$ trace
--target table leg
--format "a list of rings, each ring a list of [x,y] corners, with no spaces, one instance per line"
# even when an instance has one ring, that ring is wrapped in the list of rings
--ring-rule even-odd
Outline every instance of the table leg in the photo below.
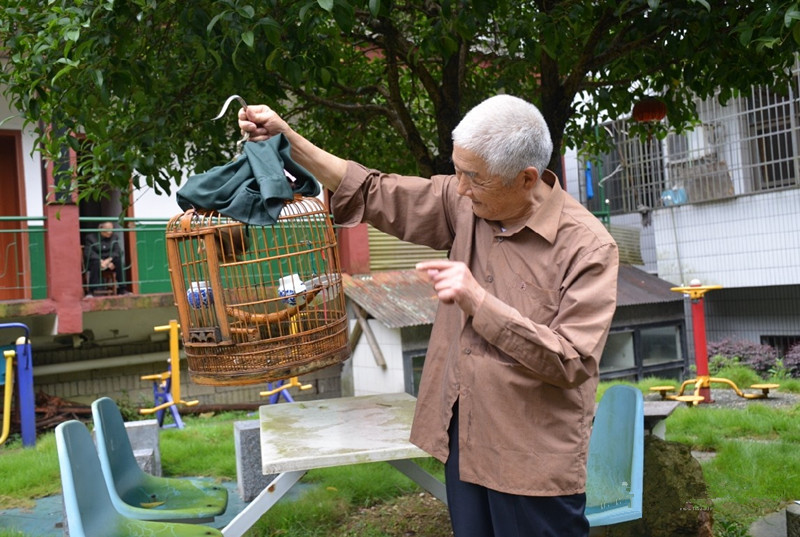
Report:
[[[393,460],[387,461],[398,470],[429,492],[435,497],[447,505],[446,489],[444,484],[411,460],[406,459],[402,460]]]
[[[221,530],[224,537],[241,537],[272,507],[298,482],[307,471],[301,470],[281,473],[268,485],[234,518]]]

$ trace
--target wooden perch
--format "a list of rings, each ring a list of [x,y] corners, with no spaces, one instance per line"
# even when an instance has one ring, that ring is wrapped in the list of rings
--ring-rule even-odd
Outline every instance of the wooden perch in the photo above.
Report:
[[[303,304],[297,304],[280,311],[269,313],[251,313],[238,308],[230,307],[226,307],[226,313],[231,316],[246,323],[277,323],[288,319],[303,310],[323,288],[319,287],[296,296],[305,296],[305,300]]]

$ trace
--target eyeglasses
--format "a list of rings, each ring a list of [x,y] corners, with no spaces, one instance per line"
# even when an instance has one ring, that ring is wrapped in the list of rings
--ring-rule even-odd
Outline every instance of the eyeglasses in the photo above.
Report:
[[[467,182],[470,189],[475,190],[490,190],[497,187],[502,186],[502,182],[496,178],[488,178],[488,179],[479,177],[478,172],[470,171],[465,171],[456,169],[455,174],[458,181],[461,182],[462,178],[466,179]]]

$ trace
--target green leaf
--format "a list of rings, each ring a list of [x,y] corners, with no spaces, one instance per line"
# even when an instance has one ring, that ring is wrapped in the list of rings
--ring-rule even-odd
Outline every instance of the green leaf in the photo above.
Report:
[[[321,8],[328,12],[332,12],[332,11],[334,7],[334,0],[317,0],[317,2]]]
[[[794,21],[800,20],[800,9],[796,8],[791,8],[787,10],[784,16],[784,23],[786,27],[790,27]]]
[[[380,0],[369,0],[369,5],[368,3],[370,13],[373,17],[377,17],[378,16],[380,12],[381,2]]]
[[[253,7],[249,5],[247,5],[237,9],[237,13],[242,16],[248,19],[252,19],[255,14],[255,11]]]
[[[213,28],[219,20],[221,18],[229,13],[229,11],[225,10],[224,10],[219,13],[213,17],[206,27],[206,31],[210,33]]]
[[[332,79],[331,74],[329,70],[325,68],[321,68],[323,69],[320,69],[319,77],[321,82],[324,87],[326,87],[330,85],[331,77]]]
[[[103,88],[104,82],[103,74],[101,70],[97,69],[93,69],[95,70],[92,70],[92,76],[94,80],[94,82],[98,89]]]
[[[50,83],[54,85],[57,80],[68,73],[74,70],[74,66],[72,65],[65,65],[65,66],[61,68],[51,80]]]
[[[341,2],[334,5],[333,14],[338,26],[345,32],[349,32],[355,24],[355,12],[352,5],[346,2]]]
[[[275,63],[280,57],[281,52],[279,48],[275,48],[267,57],[264,63],[265,70],[268,72],[275,71]]]
[[[241,38],[242,40],[248,47],[253,48],[254,42],[254,33],[251,31],[246,31],[242,34]]]
[[[740,33],[739,42],[744,46],[749,45],[752,39],[753,27],[747,27]]]

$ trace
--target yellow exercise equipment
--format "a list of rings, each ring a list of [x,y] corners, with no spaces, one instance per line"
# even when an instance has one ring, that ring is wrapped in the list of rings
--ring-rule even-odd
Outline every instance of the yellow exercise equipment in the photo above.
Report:
[[[175,426],[182,429],[183,423],[175,405],[183,405],[189,407],[199,404],[198,400],[187,401],[181,398],[179,340],[179,332],[180,326],[177,321],[171,320],[168,325],[163,325],[154,327],[155,332],[169,331],[170,351],[170,359],[167,371],[157,374],[140,376],[141,380],[148,380],[153,381],[155,407],[140,409],[140,413],[144,415],[157,414],[159,425],[163,427],[165,411],[169,409],[175,422]]]

